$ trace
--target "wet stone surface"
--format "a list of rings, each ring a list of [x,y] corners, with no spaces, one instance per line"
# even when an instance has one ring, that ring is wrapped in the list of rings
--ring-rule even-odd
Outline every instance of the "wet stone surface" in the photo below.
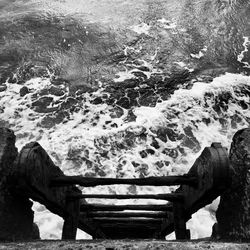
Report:
[[[248,244],[246,243],[215,242],[207,240],[201,241],[186,242],[182,242],[150,241],[130,241],[126,240],[122,241],[105,241],[78,241],[74,242],[68,241],[46,241],[28,242],[6,243],[2,244],[3,249],[7,248],[11,250],[26,250],[39,249],[48,250],[55,249],[70,250],[74,249],[79,250],[87,250],[91,249],[102,250],[133,250],[138,249],[142,250],[155,249],[161,250],[165,249],[174,250],[194,250],[199,249],[203,250],[207,249],[224,250],[248,250]]]

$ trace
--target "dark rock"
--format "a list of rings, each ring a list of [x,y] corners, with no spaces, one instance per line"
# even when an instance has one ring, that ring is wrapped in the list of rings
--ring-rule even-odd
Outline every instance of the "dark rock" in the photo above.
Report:
[[[20,93],[19,91],[21,97],[25,96],[26,94],[30,93],[28,88],[25,86],[24,86],[20,89]]]
[[[148,67],[144,66],[141,66],[137,68],[142,71],[149,72],[150,71]]]
[[[12,172],[15,167],[15,160],[17,156],[17,150],[15,146],[15,137],[14,133],[10,130],[5,128],[0,128],[0,226],[0,241],[25,240],[32,239],[33,219],[32,202],[27,198],[21,195],[16,193],[16,182]]]
[[[121,84],[120,82],[120,87],[125,88],[135,88],[140,83],[138,79],[134,78],[136,79],[133,78],[132,79],[128,79],[124,80]]]
[[[162,101],[163,99],[163,101],[166,100],[170,99],[171,96],[171,92],[164,88],[157,88],[157,92],[159,95]]]
[[[8,80],[8,83],[12,83],[13,84],[17,83],[18,80],[15,74],[11,73],[11,75]]]
[[[242,96],[249,96],[250,98],[250,87],[248,86],[244,87],[243,89],[241,88],[239,92],[236,90],[237,95],[240,94]]]
[[[12,167],[12,165],[14,161],[17,156],[17,149],[15,146],[15,137],[14,132],[6,128],[0,128],[0,153],[0,174],[1,178],[3,177],[1,176],[7,176],[11,173]],[[1,185],[3,182],[3,180],[2,178],[1,181]],[[4,179],[5,182],[7,180],[5,179]]]
[[[126,91],[127,95],[126,95],[130,100],[130,102],[136,102],[137,104],[137,100],[136,100],[139,96],[138,90],[137,92],[135,89],[129,89],[127,90]]]
[[[178,147],[179,152],[183,155],[185,156],[186,154],[185,149],[181,147]]]
[[[99,167],[98,168],[96,164],[94,168],[95,176],[104,177],[106,176],[106,174],[104,170]]]
[[[134,167],[137,168],[140,166],[140,163],[138,163],[134,161],[131,162]]]
[[[89,109],[85,109],[83,113],[84,113],[85,116],[87,114],[91,111]]]
[[[125,119],[126,122],[131,122],[136,121],[136,116],[131,108],[128,112],[127,117]]]
[[[152,145],[155,149],[159,149],[160,148],[159,144],[155,138],[153,138],[152,140],[151,147]]]
[[[160,79],[153,77],[152,78],[152,74],[149,79],[145,79],[143,83],[152,88],[159,87],[163,85],[163,82],[160,80],[162,80],[162,76]],[[165,87],[164,88],[165,90]]]
[[[248,105],[244,100],[241,100],[241,102],[240,100],[238,104],[243,108],[241,109],[245,109],[244,110],[248,109]]]
[[[0,92],[2,92],[6,90],[7,88],[8,87],[4,84],[0,85]]]
[[[137,77],[142,79],[143,80],[147,79],[147,77],[143,72],[139,71],[134,71],[133,74],[134,75]]]
[[[109,151],[104,151],[100,152],[100,155],[105,158],[109,159],[108,155],[109,153]]]
[[[127,97],[123,97],[117,101],[116,104],[122,107],[122,108],[129,109],[131,105],[130,106],[130,102],[128,98]]]
[[[142,158],[146,158],[147,156],[147,154],[145,150],[144,150],[140,152],[139,153],[141,157]]]
[[[235,129],[237,128],[238,124],[242,122],[242,118],[239,114],[235,114],[229,118],[232,118],[230,119],[231,121],[231,127]]]
[[[159,161],[155,162],[156,166],[161,169],[162,168],[164,167],[164,163],[162,161]]]
[[[111,110],[109,111],[111,111],[110,116],[112,118],[120,118],[123,114],[124,116],[124,112],[122,108],[118,106],[116,106]]]
[[[149,154],[153,155],[155,152],[153,149],[146,149],[146,152]]]
[[[199,142],[193,134],[192,129],[190,126],[186,126],[188,127],[184,128],[185,135],[180,135],[179,138],[183,140],[182,141],[181,146],[187,147],[195,151],[196,152],[198,152],[200,150],[200,146]]]
[[[219,223],[215,223],[212,228],[212,233],[211,238],[214,239],[219,239],[218,224]]]
[[[21,85],[25,84],[26,80],[30,80],[28,79],[18,78],[17,82],[16,83],[20,85]]]
[[[108,105],[110,105],[114,104],[116,100],[115,99],[114,97],[110,97],[112,98],[108,98],[106,101]]]
[[[184,136],[183,143],[182,141],[181,146],[189,148],[195,151],[196,152],[198,152],[200,150],[200,146],[199,143],[195,137],[191,138],[190,137]]]
[[[32,239],[36,240],[40,240],[41,238],[40,237],[40,233],[38,225],[35,223],[33,223],[32,234]]]
[[[43,118],[40,123],[39,125],[43,128],[45,128],[49,129],[55,126],[56,124],[56,118],[53,114],[52,116],[47,116],[43,117]]]
[[[66,114],[63,112],[61,111],[55,114],[51,114],[47,115],[44,117],[42,119],[39,125],[40,126],[44,128],[50,129],[51,128],[57,124],[59,124],[66,118]]]
[[[140,96],[138,102],[141,106],[155,107],[156,104],[159,97],[158,95],[157,97],[153,91],[151,93],[151,91],[146,94]]]
[[[70,83],[66,80],[61,78],[52,78],[51,81],[51,83],[55,85],[59,85],[64,84],[64,85]]]
[[[216,237],[223,239],[234,240],[249,241],[250,237],[250,168],[250,127],[239,131],[234,135],[229,157],[230,159],[232,170],[232,180],[231,185],[225,193],[221,197],[220,203],[217,211],[216,216],[218,224],[218,232]]]
[[[145,130],[143,129],[139,135],[140,140],[145,141],[146,143],[147,139],[147,133],[145,128]]]
[[[139,94],[140,92],[141,97],[152,96],[154,93],[154,89],[150,87],[149,88],[148,84],[144,83],[145,85],[148,85],[146,86],[139,89]]]
[[[216,104],[212,106],[213,110],[218,114],[221,114],[221,107],[218,105]]]
[[[38,100],[33,102],[32,105],[32,106],[35,110],[36,112],[43,113],[51,112],[52,110],[51,108],[47,108],[47,106],[49,106],[53,100],[53,98],[52,97],[44,96],[38,99]]]
[[[179,71],[179,70],[175,72],[173,70],[173,72],[169,78],[165,78],[164,81],[164,85],[171,93],[178,88],[178,86],[182,85],[190,80],[190,72],[187,70],[183,70]]]
[[[96,88],[85,85],[72,85],[74,84],[70,85],[70,94],[73,96],[74,95],[79,97],[80,96],[84,94],[85,93],[90,93],[96,90],[94,89]]]
[[[114,123],[110,125],[111,127],[116,128],[119,126],[115,123]]]
[[[40,66],[38,67],[30,63],[26,64],[25,64],[20,67],[18,67],[18,69],[14,78],[16,79],[16,83],[18,84],[22,84],[34,77],[49,77],[48,72],[46,66]]]
[[[67,100],[63,102],[60,107],[62,109],[69,109],[73,107],[75,107],[75,105],[79,102],[74,98],[70,97],[66,99]]]
[[[0,127],[8,127],[6,128],[10,127],[10,126],[9,122],[4,120],[0,119]],[[1,108],[0,113],[3,113],[4,111],[4,109],[2,109]]]
[[[157,133],[157,137],[164,142],[167,142],[167,139],[170,139],[171,141],[175,141],[179,139],[180,139],[180,135],[177,134],[174,130],[170,128],[162,127],[163,128],[159,128],[156,133]]]
[[[0,84],[4,84],[7,80],[8,79],[8,75],[6,74],[2,74],[0,77]]]
[[[53,86],[51,86],[48,90],[48,94],[54,95],[57,96],[63,96],[65,93],[61,88]]]
[[[211,119],[209,118],[202,118],[202,122],[203,122],[207,125],[209,125],[211,123]]]
[[[92,101],[91,102],[91,103],[96,105],[104,103],[103,102],[103,101],[101,97],[97,97]]]
[[[107,100],[109,96],[108,94],[104,93],[102,95],[102,99]]]
[[[161,141],[166,142],[167,142],[167,133],[165,129],[166,128],[159,128],[157,131],[157,136]]]
[[[148,174],[149,166],[147,164],[143,163],[143,165],[142,163],[139,169],[140,175],[139,173],[139,178],[145,178]]]
[[[175,149],[166,148],[161,152],[175,159],[176,158],[178,157],[178,151]]]
[[[221,106],[228,104],[231,99],[233,98],[231,93],[229,92],[225,92],[223,93],[218,95],[217,99],[216,97],[216,103],[217,101],[220,105]]]

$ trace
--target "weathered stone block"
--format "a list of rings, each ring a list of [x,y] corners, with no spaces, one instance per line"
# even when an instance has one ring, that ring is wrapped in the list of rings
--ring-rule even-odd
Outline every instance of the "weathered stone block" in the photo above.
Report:
[[[10,130],[5,128],[0,128],[0,241],[23,240],[32,239],[33,218],[32,203],[29,199],[16,194],[11,191],[14,190],[13,173],[14,166],[16,158],[18,154],[17,150],[15,146],[15,137],[14,133]]]
[[[232,170],[232,183],[230,188],[221,196],[221,199],[216,215],[218,223],[216,227],[218,231],[216,237],[223,239],[250,241],[250,127],[239,131],[235,134],[233,140],[230,151],[230,159]]]

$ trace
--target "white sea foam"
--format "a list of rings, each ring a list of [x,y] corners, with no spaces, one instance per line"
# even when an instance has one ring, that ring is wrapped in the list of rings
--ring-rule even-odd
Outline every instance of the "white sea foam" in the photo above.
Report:
[[[0,93],[0,106],[5,108],[4,113],[1,113],[1,119],[7,121],[17,136],[17,145],[19,149],[31,140],[36,140],[45,148],[55,162],[68,174],[79,174],[94,173],[100,171],[107,177],[139,177],[144,170],[146,176],[157,176],[172,174],[181,174],[186,173],[203,148],[215,141],[221,142],[225,147],[229,147],[233,134],[239,129],[249,126],[247,120],[250,116],[249,109],[243,109],[233,101],[229,101],[227,110],[223,117],[228,121],[225,126],[221,125],[218,119],[218,115],[212,108],[213,100],[205,100],[204,96],[208,93],[217,96],[224,93],[230,93],[233,99],[241,100],[249,103],[248,97],[240,96],[235,89],[242,89],[250,84],[250,79],[247,75],[228,74],[215,78],[212,83],[195,82],[191,89],[182,89],[176,90],[169,100],[159,103],[154,107],[140,107],[133,109],[137,120],[133,122],[125,122],[126,112],[119,118],[110,118],[110,108],[107,104],[93,105],[88,101],[89,95],[85,95],[86,100],[83,104],[83,109],[70,115],[69,119],[49,129],[44,128],[39,125],[45,114],[37,113],[30,108],[33,94],[40,89],[48,87],[50,83],[48,79],[36,78],[26,83],[32,93],[20,98],[19,91],[22,86],[15,84],[7,84],[7,90]],[[154,135],[154,129],[162,127],[168,127],[169,124],[175,124],[175,132],[182,133],[185,127],[190,126],[194,135],[200,143],[201,149],[197,152],[185,146],[186,155],[179,155],[173,158],[162,153],[164,148],[174,149],[182,143],[178,140],[165,142],[158,140],[160,148],[152,155],[148,155],[146,159],[141,158],[140,151],[151,147],[151,139]],[[62,220],[35,204],[35,220],[40,226],[42,238],[59,238]],[[132,193],[158,193],[174,191],[174,187],[133,187],[115,185],[108,187],[84,188],[83,193],[108,193],[112,192],[121,194]],[[189,225],[193,238],[209,236],[215,218],[205,209],[194,215]],[[125,145],[126,130],[135,135],[147,133],[147,142],[137,138],[132,146],[125,149],[120,149],[115,146],[119,143]],[[230,126],[230,117],[235,114],[239,114],[242,119],[235,127]],[[117,127],[111,127],[103,128],[106,121],[116,123]],[[97,154],[98,150],[108,151],[107,159]],[[69,152],[74,152],[78,158],[70,159]],[[104,145],[97,141],[105,137],[107,141]],[[160,168],[156,163],[169,161],[168,165],[163,164]],[[211,119],[209,125],[203,122],[202,118]],[[127,200],[122,201],[111,201],[121,204],[126,204]],[[82,113],[86,107],[91,111],[87,114]],[[140,165],[136,167],[131,162],[136,162]],[[92,126],[92,121],[96,121],[96,126]],[[94,200],[103,203],[108,201]],[[98,120],[94,117],[100,116]],[[142,203],[136,200],[135,203]],[[89,162],[85,162],[86,157]]]
[[[157,104],[155,108],[147,107],[140,107],[135,109],[135,113],[139,122],[148,126],[153,126],[158,127],[163,125],[167,125],[170,121],[168,117],[168,113],[178,113],[175,119],[171,118],[171,122],[176,122],[178,125],[183,127],[192,124],[192,121],[200,121],[204,118],[212,117],[209,115],[213,112],[210,105],[207,109],[203,107],[204,101],[204,96],[207,92],[216,95],[222,94],[228,92],[234,95],[233,87],[240,87],[249,86],[250,82],[250,78],[246,76],[228,73],[220,77],[215,78],[212,83],[209,84],[201,82],[196,82],[191,89],[179,89],[173,94],[169,100]],[[228,140],[236,130],[231,130],[223,132],[221,131],[221,127],[216,120],[208,126],[200,122],[198,128],[193,127],[193,131],[197,136],[203,147],[210,144],[213,140],[218,140],[223,141],[224,145],[229,146],[230,141]],[[243,117],[249,117],[249,110],[242,110],[236,105],[232,103],[227,111],[227,115],[234,115],[237,111],[241,113]],[[240,99],[249,102],[249,98],[245,96],[241,96]],[[239,127],[244,127],[248,125],[247,121],[241,123]]]
[[[191,53],[190,56],[193,58],[199,59],[203,57],[204,56],[206,51],[207,51],[207,47],[205,47],[202,49],[196,54]]]
[[[175,29],[177,28],[177,24],[176,23],[169,20],[164,19],[166,18],[160,18],[162,19],[158,19],[157,22],[161,24],[161,25],[164,29],[168,29],[172,30],[170,29]]]
[[[141,23],[137,25],[133,25],[131,28],[131,30],[132,30],[138,34],[144,34],[149,35],[150,27],[151,26],[145,23]]]
[[[193,68],[189,68],[184,62],[174,62],[174,63],[183,68],[189,71],[189,72],[193,72],[195,70]]]
[[[250,43],[249,37],[245,37],[247,36],[243,37],[244,41],[243,44],[243,48],[244,48],[238,56],[237,59],[239,62],[243,63],[245,68],[250,68],[250,66],[248,62],[244,61],[243,62],[244,56],[244,55],[247,51],[248,52],[249,47]]]
[[[123,72],[118,72],[117,74],[118,78],[116,78],[115,77],[114,82],[122,82],[127,79],[131,79],[136,77],[132,74],[132,71],[125,71]]]

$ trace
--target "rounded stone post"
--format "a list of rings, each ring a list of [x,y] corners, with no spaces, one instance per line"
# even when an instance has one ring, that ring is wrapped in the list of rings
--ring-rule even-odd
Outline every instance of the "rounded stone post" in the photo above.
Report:
[[[250,237],[250,127],[239,131],[234,135],[233,140],[231,147],[229,156],[232,170],[232,182],[231,187],[221,196],[221,200],[217,212],[216,211],[217,225],[213,228],[216,228],[216,237],[222,239],[249,241]]]

